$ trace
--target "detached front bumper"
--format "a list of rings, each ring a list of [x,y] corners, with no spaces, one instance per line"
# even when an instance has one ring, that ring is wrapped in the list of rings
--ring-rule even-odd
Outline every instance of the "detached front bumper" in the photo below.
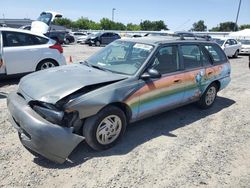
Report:
[[[33,110],[26,102],[23,98],[15,93],[11,93],[7,99],[7,103],[8,109],[10,113],[10,120],[12,124],[17,130],[20,134],[20,139],[22,144],[30,149],[51,160],[59,163],[63,163],[72,151],[83,139],[85,138],[76,134],[72,133],[73,128],[67,128],[51,123],[44,119]]]

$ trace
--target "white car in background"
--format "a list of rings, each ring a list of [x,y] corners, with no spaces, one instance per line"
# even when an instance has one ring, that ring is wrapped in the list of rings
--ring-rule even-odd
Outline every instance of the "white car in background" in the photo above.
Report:
[[[86,32],[85,34],[77,38],[77,43],[84,43],[88,36],[88,34]]]
[[[31,72],[45,69],[61,65],[66,65],[65,57],[63,55],[63,49],[60,44],[57,44],[55,40],[50,39],[42,34],[36,34],[30,31],[17,29],[7,28],[0,28],[0,76],[11,75]]]
[[[213,38],[214,41],[219,44],[224,51],[225,53],[228,57],[232,57],[237,58],[241,50],[241,43],[234,39],[230,38]]]
[[[241,39],[240,41],[242,45],[241,49],[240,54],[243,54],[250,55],[250,39]]]
[[[79,38],[83,36],[84,36],[84,37],[88,34],[84,32],[70,32],[69,34],[73,36],[74,36],[76,42],[77,41],[78,41]]]

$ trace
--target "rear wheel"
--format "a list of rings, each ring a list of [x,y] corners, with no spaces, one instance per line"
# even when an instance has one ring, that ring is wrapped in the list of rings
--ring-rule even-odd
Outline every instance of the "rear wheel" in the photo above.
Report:
[[[66,45],[70,44],[70,41],[67,37],[65,40],[65,44],[68,44]]]
[[[108,106],[95,115],[87,119],[83,127],[83,134],[85,137],[87,144],[92,148],[96,150],[103,150],[111,148],[112,146],[116,144],[119,139],[121,138],[125,131],[127,122],[126,123],[126,118],[124,112],[120,109],[114,106]]]
[[[236,50],[235,54],[232,56],[235,58],[237,58],[239,54],[239,50]]]
[[[215,100],[217,96],[218,87],[217,84],[213,83],[212,84],[208,86],[208,87],[200,99],[198,103],[198,104],[202,109],[206,109],[212,106],[213,105]]]
[[[44,60],[40,62],[37,66],[36,71],[42,70],[58,66],[58,63],[56,61],[49,59],[45,60]]]

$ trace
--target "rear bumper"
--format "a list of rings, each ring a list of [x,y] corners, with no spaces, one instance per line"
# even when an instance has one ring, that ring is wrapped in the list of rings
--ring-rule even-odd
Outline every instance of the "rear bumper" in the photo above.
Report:
[[[230,76],[226,76],[228,77],[225,77],[219,80],[220,82],[220,90],[221,90],[228,86],[231,80]]]
[[[11,93],[7,99],[7,103],[8,109],[10,113],[10,120],[15,129],[20,133],[20,140],[23,145],[36,152],[48,159],[59,163],[63,163],[72,151],[83,139],[85,138],[76,134],[72,133],[73,129],[69,128],[62,127],[58,125],[53,124],[47,121],[40,116],[31,108],[27,105],[25,100],[20,96],[15,93]]]

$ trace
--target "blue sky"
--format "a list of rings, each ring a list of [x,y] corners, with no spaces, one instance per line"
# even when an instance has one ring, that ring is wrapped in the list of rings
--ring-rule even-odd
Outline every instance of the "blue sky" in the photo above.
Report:
[[[45,10],[53,10],[62,13],[66,17],[75,20],[82,16],[97,21],[104,17],[111,18],[112,12],[112,8],[116,8],[115,13],[115,21],[126,23],[132,22],[138,24],[142,20],[164,20],[170,30],[189,30],[192,26],[193,23],[201,19],[204,20],[206,25],[210,28],[215,26],[221,22],[230,21],[235,21],[239,0],[122,0],[87,0],[39,0],[2,0],[0,10],[0,17],[11,18],[28,18],[35,19],[38,17],[39,13]],[[238,24],[250,24],[250,0],[242,0],[241,11],[239,17]]]

